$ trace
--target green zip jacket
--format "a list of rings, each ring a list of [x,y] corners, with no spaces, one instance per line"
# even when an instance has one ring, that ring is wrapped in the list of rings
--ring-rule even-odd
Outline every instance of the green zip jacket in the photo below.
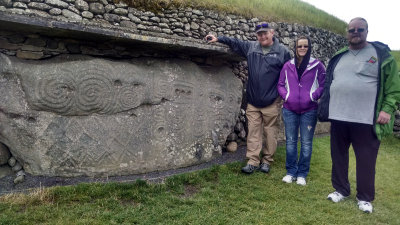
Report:
[[[378,57],[379,66],[378,89],[375,104],[374,126],[376,134],[379,140],[393,132],[394,122],[395,118],[394,114],[400,101],[400,74],[393,56],[390,54],[390,50],[387,45],[379,42],[369,42],[376,49]],[[330,61],[326,71],[324,91],[319,104],[318,111],[318,119],[323,122],[329,121],[329,114],[330,86],[332,82],[333,74],[335,68],[342,55],[348,51],[348,47],[344,47],[335,54]],[[377,124],[376,122],[380,111],[383,111],[390,114],[391,116],[390,122],[386,124]]]

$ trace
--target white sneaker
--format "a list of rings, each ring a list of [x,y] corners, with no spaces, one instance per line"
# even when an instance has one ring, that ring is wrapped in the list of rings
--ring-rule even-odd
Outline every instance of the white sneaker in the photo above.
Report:
[[[327,196],[327,200],[328,199],[336,203],[341,201],[345,199],[346,197],[344,196],[340,193],[336,191],[332,193],[331,193]]]
[[[304,177],[297,177],[297,179],[296,183],[299,185],[305,186],[306,185],[306,181]]]
[[[290,175],[287,175],[283,177],[282,181],[286,183],[292,183],[294,179],[294,177]]]
[[[373,207],[371,203],[366,201],[358,200],[358,206],[361,211],[368,213],[372,213],[373,209]]]

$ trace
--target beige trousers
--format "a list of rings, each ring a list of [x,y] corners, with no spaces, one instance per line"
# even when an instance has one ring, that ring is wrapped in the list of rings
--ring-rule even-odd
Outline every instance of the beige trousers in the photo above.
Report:
[[[279,96],[272,104],[266,107],[262,108],[258,108],[248,103],[246,114],[248,121],[247,151],[246,156],[248,160],[248,164],[259,166],[260,162],[270,164],[273,162],[273,156],[276,151],[277,145],[277,137],[279,129],[278,119],[280,115],[282,102]],[[263,148],[263,133],[264,134],[265,144]],[[260,159],[260,153],[262,149],[262,155]]]

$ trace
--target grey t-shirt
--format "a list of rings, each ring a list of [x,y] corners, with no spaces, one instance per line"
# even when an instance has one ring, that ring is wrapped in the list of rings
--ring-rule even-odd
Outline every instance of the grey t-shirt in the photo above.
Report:
[[[378,62],[376,50],[370,43],[367,46],[360,50],[350,50],[342,56],[334,70],[332,83],[330,89],[329,119],[373,125],[374,109],[377,94],[378,76]]]
[[[262,50],[264,55],[269,53],[271,49],[271,46],[265,46],[267,47],[262,46]]]

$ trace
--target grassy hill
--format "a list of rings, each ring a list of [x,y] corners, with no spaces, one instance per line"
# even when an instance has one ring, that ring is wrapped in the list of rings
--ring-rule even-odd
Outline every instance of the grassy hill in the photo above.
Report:
[[[297,23],[321,28],[335,32],[335,33],[344,34],[347,23],[307,3],[297,0],[154,0],[150,1],[146,0],[114,0],[117,2],[121,1],[125,2],[131,6],[142,8],[153,11],[158,11],[162,8],[168,8],[172,6],[179,7],[188,7],[209,9],[246,16],[247,18],[256,17],[266,21],[282,22]]]

